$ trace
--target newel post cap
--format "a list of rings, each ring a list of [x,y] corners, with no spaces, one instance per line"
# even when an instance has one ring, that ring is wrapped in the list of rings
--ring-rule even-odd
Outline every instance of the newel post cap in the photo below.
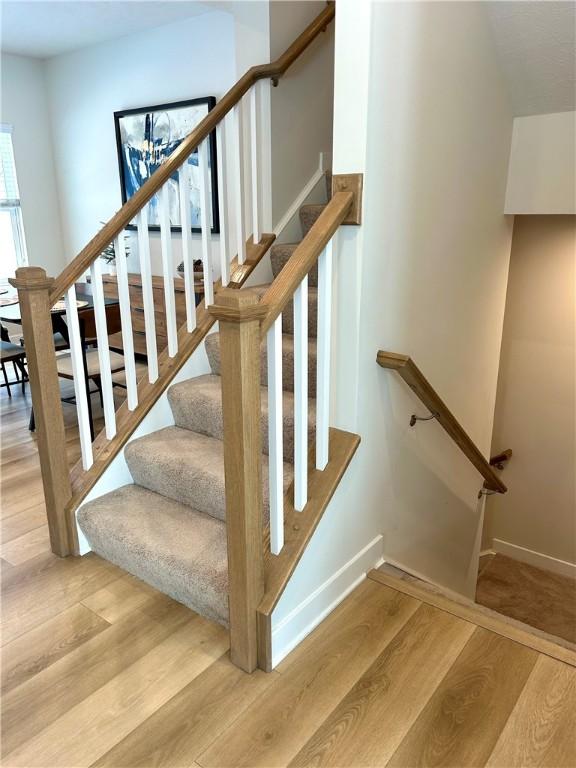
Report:
[[[211,305],[208,309],[211,315],[220,321],[240,323],[252,321],[260,321],[268,314],[268,307],[260,302],[260,296],[254,292],[249,290],[241,290],[229,288],[224,288],[217,293],[215,297],[215,304]]]
[[[54,278],[47,277],[46,272],[43,268],[39,267],[30,266],[28,267],[21,267],[17,268],[14,278],[9,278],[9,283],[18,290],[50,290],[54,282]]]

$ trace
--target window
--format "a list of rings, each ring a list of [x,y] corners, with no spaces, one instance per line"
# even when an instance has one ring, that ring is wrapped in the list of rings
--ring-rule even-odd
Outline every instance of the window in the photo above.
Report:
[[[27,265],[27,259],[18,188],[12,143],[12,127],[4,124],[0,124],[0,284],[6,284],[9,277],[13,277],[16,267]]]

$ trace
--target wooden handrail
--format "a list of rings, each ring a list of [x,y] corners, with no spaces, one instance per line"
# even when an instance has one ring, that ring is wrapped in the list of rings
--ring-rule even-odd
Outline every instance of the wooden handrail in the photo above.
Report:
[[[486,459],[410,357],[380,350],[377,354],[377,363],[383,367],[396,371],[426,406],[468,459],[476,468],[484,478],[486,488],[499,493],[505,493],[507,488],[497,475]]]
[[[260,79],[275,79],[281,77],[294,62],[335,17],[335,3],[329,3],[326,7],[276,61],[268,64],[253,66],[244,74],[170,156],[94,237],[55,280],[50,293],[50,300],[52,304],[59,300],[66,290],[72,286],[111,242],[117,237],[164,184],[179,168],[200,143],[211,133],[226,115],[240,100],[245,93]]]
[[[292,298],[297,288],[316,263],[320,255],[340,225],[346,218],[355,200],[355,194],[350,191],[342,191],[334,194],[306,236],[297,247],[289,260],[264,295],[260,303],[268,309],[262,321],[261,326],[262,339],[267,332]]]

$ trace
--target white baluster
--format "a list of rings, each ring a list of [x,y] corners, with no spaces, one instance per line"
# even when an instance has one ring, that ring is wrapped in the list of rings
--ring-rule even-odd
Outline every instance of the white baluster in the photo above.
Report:
[[[284,546],[283,469],[283,399],[282,376],[282,315],[279,316],[267,333],[268,414],[269,474],[270,525],[270,546],[272,554],[278,555]]]
[[[245,211],[244,208],[244,185],[243,152],[242,107],[242,100],[233,109],[234,133],[235,150],[234,153],[234,191],[236,218],[236,228],[238,244],[238,264],[244,264],[246,257]]]
[[[210,220],[211,198],[209,192],[209,175],[208,163],[209,139],[207,138],[198,146],[198,160],[200,175],[200,211],[202,236],[202,254],[205,304],[206,307],[214,303],[213,282],[213,273],[211,259],[211,241]]]
[[[330,356],[331,334],[333,240],[330,240],[326,247],[319,257],[318,266],[317,366],[316,425],[316,469],[324,471],[329,459],[329,427],[330,405]]]
[[[123,348],[127,395],[127,406],[129,410],[135,410],[138,401],[134,349],[127,265],[123,234],[115,239],[115,246],[118,290]]]
[[[93,460],[92,445],[86,386],[86,381],[83,362],[83,353],[77,307],[75,286],[73,284],[68,290],[65,297],[65,303],[70,346],[70,353],[78,421],[82,463],[83,468],[87,470],[91,467]]]
[[[154,383],[158,377],[158,363],[155,322],[155,313],[150,260],[150,250],[148,224],[148,216],[147,205],[140,212],[137,219],[138,233],[138,247],[141,273],[146,342],[148,377],[150,383]]]
[[[256,81],[250,92],[251,135],[251,171],[252,195],[253,242],[257,244],[260,240],[259,211],[259,191],[258,168],[258,151],[259,147],[258,140],[259,129],[258,108],[259,103],[258,90],[260,81]]]
[[[169,182],[161,188],[159,195],[159,209],[161,240],[163,275],[168,348],[168,356],[173,357],[177,354],[178,348],[176,313],[175,306],[172,248],[170,219],[169,214]]]
[[[190,167],[187,160],[179,170],[179,194],[182,235],[182,251],[184,270],[185,300],[186,304],[187,331],[192,332],[196,327],[196,307],[194,289],[194,273],[192,251],[190,196]]]
[[[101,268],[101,259],[96,259],[91,266],[90,270],[93,295],[94,312],[97,340],[97,344],[100,374],[100,383],[102,394],[106,437],[111,440],[116,433],[115,405],[114,403],[109,346],[107,326],[105,298],[103,289]]]
[[[228,218],[226,185],[226,152],[225,121],[223,120],[216,126],[217,163],[218,197],[220,228],[220,253],[221,275],[221,283],[223,287],[228,285],[230,278],[230,264],[228,250],[228,241],[227,234]]]
[[[302,511],[307,503],[308,455],[308,276],[305,276],[295,292],[293,301],[294,323],[294,438],[295,445],[294,460],[294,506],[297,511]]]

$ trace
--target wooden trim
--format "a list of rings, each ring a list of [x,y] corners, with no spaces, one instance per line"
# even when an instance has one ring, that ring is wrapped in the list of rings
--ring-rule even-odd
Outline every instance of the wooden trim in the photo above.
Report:
[[[216,319],[220,321],[227,321],[239,323],[248,322],[255,320],[261,320],[267,313],[267,308],[257,303],[253,305],[243,306],[227,306],[216,304],[209,307],[210,314]]]
[[[363,174],[355,173],[357,174],[336,174],[332,176],[332,196],[339,192],[352,192],[354,196],[354,201],[349,211],[347,216],[342,222],[343,225],[360,225],[362,221],[363,183]]]
[[[203,340],[216,321],[201,301],[197,308],[197,327],[192,333],[188,333],[185,322],[178,332],[178,355],[169,358],[167,348],[158,356],[159,374],[158,379],[151,385],[146,377],[140,381],[138,387],[138,407],[133,411],[129,411],[125,401],[116,412],[117,433],[111,441],[107,439],[103,429],[93,443],[94,464],[87,472],[78,461],[71,471],[72,495],[66,509],[70,515],[79,506],[105,470],[122,449],[134,431],[172,381],[175,376]],[[259,244],[254,245],[249,237],[246,245],[247,257],[246,262],[239,267],[235,258],[231,270],[233,278],[228,285],[235,289],[240,288],[275,240],[275,235],[263,234]],[[221,290],[220,280],[215,287],[216,292]]]
[[[330,3],[295,40],[279,59],[269,64],[255,66],[249,69],[225,95],[150,178],[121,208],[94,237],[56,279],[50,294],[50,301],[53,305],[64,293],[91,265],[107,246],[126,228],[139,212],[177,170],[202,141],[215,129],[217,125],[238,102],[254,83],[261,79],[281,77],[287,70],[334,18],[335,14],[335,3]]]
[[[266,541],[265,552],[265,593],[258,607],[258,625],[260,634],[259,653],[259,666],[266,671],[271,670],[271,616],[329,503],[360,443],[360,436],[331,427],[330,432],[329,463],[323,471],[315,469],[315,446],[311,445],[308,460],[309,473],[308,492],[308,502],[303,511],[298,512],[294,509],[293,498],[293,487],[289,488],[284,498],[284,546],[279,555],[273,556]]]
[[[257,666],[258,653],[257,608],[264,593],[264,576],[262,518],[262,460],[260,381],[260,321],[258,317],[240,320],[228,317],[224,312],[219,327],[220,338],[226,501],[226,519],[228,562],[228,588],[231,654],[232,663],[251,673]],[[258,305],[259,295],[248,290],[239,292],[231,289],[223,289],[216,298],[217,307],[234,309],[238,316],[250,307]]]
[[[410,357],[380,350],[377,354],[377,363],[383,367],[396,371],[436,418],[439,423],[484,478],[486,488],[503,494],[508,490],[483,455]]]
[[[320,255],[346,216],[354,202],[354,194],[349,191],[336,193],[327,205],[306,236],[297,247],[288,261],[262,298],[261,305],[267,307],[267,313],[262,322],[261,331],[263,340],[270,328],[292,298],[295,291],[305,277],[315,265]]]
[[[71,490],[64,425],[60,395],[49,295],[52,281],[48,279],[44,270],[38,267],[24,267],[16,269],[16,278],[9,281],[18,290],[30,385],[38,438],[38,449],[45,500],[51,548],[53,553],[62,557],[76,553],[78,549],[75,526],[64,510],[71,496]]]
[[[488,630],[533,649],[538,652],[559,660],[572,666],[576,666],[576,651],[558,644],[526,629],[513,619],[504,618],[489,609],[473,604],[468,605],[462,602],[457,602],[443,595],[420,586],[416,582],[404,580],[375,569],[368,572],[368,578],[386,586]]]

